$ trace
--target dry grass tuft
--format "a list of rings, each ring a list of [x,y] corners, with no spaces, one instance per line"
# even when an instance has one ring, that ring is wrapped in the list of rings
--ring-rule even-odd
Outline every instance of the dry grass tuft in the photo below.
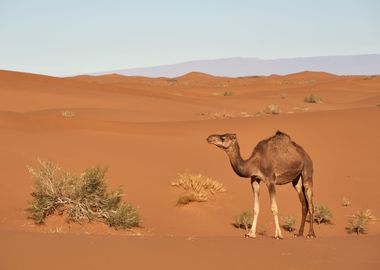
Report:
[[[368,230],[368,225],[370,221],[375,221],[378,219],[370,212],[372,211],[368,209],[364,211],[358,211],[354,214],[349,217],[348,222],[349,224],[347,228],[346,226],[346,230],[348,233],[365,234]]]
[[[177,201],[177,205],[184,205],[195,201],[199,202],[203,202],[208,201],[209,197],[217,193],[225,192],[225,188],[223,184],[209,177],[205,176],[201,174],[192,174],[187,172],[185,173],[178,173],[176,180],[171,183],[174,187],[181,187],[184,191],[184,193],[180,195]]]
[[[347,207],[351,206],[351,202],[347,197],[343,197],[342,199],[341,206],[346,207]]]
[[[39,160],[39,167],[35,168],[28,166],[28,170],[35,180],[35,186],[34,190],[31,194],[33,198],[29,203],[26,209],[30,218],[34,220],[36,224],[42,224],[47,217],[54,214],[65,215],[68,222],[78,222],[76,223],[90,222],[95,220],[103,222],[117,229],[124,229],[138,226],[140,220],[136,209],[129,204],[121,202],[121,189],[110,193],[106,192],[106,184],[105,179],[106,169],[99,166],[87,169],[79,176],[63,170],[56,164],[50,161],[43,161]]]
[[[321,97],[318,97],[320,96],[314,94],[310,94],[310,95],[305,97],[304,100],[305,103],[322,103],[322,101]]]
[[[272,104],[268,105],[265,109],[264,107],[263,113],[273,115],[277,115],[281,113],[282,111],[279,107],[279,106]]]
[[[63,117],[74,117],[75,115],[76,114],[72,111],[66,110],[67,111],[62,111],[61,114]]]

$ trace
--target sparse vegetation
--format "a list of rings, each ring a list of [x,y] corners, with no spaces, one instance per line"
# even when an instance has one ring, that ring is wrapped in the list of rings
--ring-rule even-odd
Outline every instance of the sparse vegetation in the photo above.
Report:
[[[208,201],[209,197],[217,193],[224,192],[226,190],[223,184],[209,177],[205,176],[201,174],[192,174],[187,172],[185,173],[178,173],[176,180],[171,183],[174,187],[181,187],[184,191],[184,193],[180,194],[177,201],[177,205],[183,205],[187,204],[191,202],[203,202]]]
[[[227,91],[223,93],[223,96],[233,96],[233,92],[229,92]]]
[[[169,78],[171,79],[167,79],[168,84],[171,85],[177,85],[178,84],[178,80],[173,78]]]
[[[26,209],[30,218],[34,220],[36,224],[42,224],[47,217],[54,214],[65,215],[68,222],[78,222],[76,223],[90,222],[95,220],[103,222],[117,229],[125,229],[138,226],[140,221],[137,210],[130,204],[121,202],[121,190],[111,192],[107,192],[105,179],[106,169],[99,166],[87,169],[83,173],[78,176],[62,169],[56,164],[50,161],[43,161],[39,160],[39,167],[35,168],[28,166],[28,170],[35,180],[35,186],[34,190],[31,194],[33,198],[29,203]]]
[[[66,111],[62,111],[61,114],[63,117],[74,117],[75,115],[75,113],[74,112],[69,110],[64,110]]]
[[[285,216],[284,219],[284,226],[283,226],[286,230],[290,232],[294,231],[294,226],[296,222],[296,220],[294,216],[292,215],[288,215],[290,216]]]
[[[341,204],[343,207],[347,207],[351,206],[351,202],[347,197],[343,197],[342,199],[342,203]]]
[[[331,210],[327,206],[323,205],[316,205],[314,208],[314,221],[318,224],[323,224],[321,223],[327,224],[331,224],[332,222],[332,218],[333,216]]]
[[[354,214],[349,217],[348,222],[349,224],[347,228],[346,226],[346,230],[348,233],[365,234],[368,230],[368,225],[370,221],[373,221],[377,220],[373,215],[369,209],[368,209],[364,211],[358,211]]]
[[[311,95],[305,97],[304,100],[305,103],[322,103],[322,99],[317,95],[313,94],[309,94]]]
[[[281,108],[280,110],[279,106],[272,104],[269,105],[265,108],[264,108],[263,112],[266,114],[277,115],[281,113]]]
[[[246,230],[247,233],[250,228],[251,228],[251,223],[253,219],[253,215],[250,211],[246,210],[243,210],[239,215],[235,217],[235,220],[233,224],[236,228],[242,228]]]

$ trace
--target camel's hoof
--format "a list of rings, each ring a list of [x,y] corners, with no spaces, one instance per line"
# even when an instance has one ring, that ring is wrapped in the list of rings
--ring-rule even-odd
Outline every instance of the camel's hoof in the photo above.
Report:
[[[275,236],[271,238],[274,240],[283,240],[283,238],[279,236]]]
[[[245,233],[245,238],[256,238],[256,234],[247,233],[246,235]]]
[[[316,238],[316,236],[314,232],[310,232],[312,233],[308,233],[307,238],[314,239],[312,238]]]

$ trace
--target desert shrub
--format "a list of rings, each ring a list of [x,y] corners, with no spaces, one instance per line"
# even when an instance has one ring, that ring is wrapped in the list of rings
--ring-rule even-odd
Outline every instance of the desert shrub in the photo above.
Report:
[[[346,226],[346,231],[349,233],[363,234],[367,232],[369,222],[377,219],[374,217],[369,209],[368,209],[364,211],[358,211],[354,214],[349,217],[348,222],[349,224],[347,228]]]
[[[284,226],[283,226],[286,230],[290,232],[294,231],[294,226],[296,222],[296,220],[294,216],[292,215],[288,216],[285,216],[284,219]]]
[[[201,174],[192,174],[187,172],[185,173],[178,173],[176,180],[171,183],[174,187],[180,187],[185,191],[178,196],[177,205],[182,205],[190,203],[195,201],[199,202],[203,202],[208,201],[209,197],[217,193],[224,192],[225,188],[223,184],[209,177],[205,176]]]
[[[246,230],[248,233],[249,228],[251,228],[251,223],[253,219],[253,215],[250,211],[246,210],[244,210],[237,216],[235,218],[233,225],[237,228],[242,228]]]
[[[332,222],[332,214],[331,209],[324,205],[316,205],[314,208],[314,221],[318,224],[324,223],[327,224],[331,224]]]
[[[233,96],[233,92],[229,92],[227,91],[223,93],[223,96]]]
[[[343,207],[347,207],[351,206],[351,202],[347,197],[343,197],[342,200],[341,204]]]
[[[83,223],[83,221],[90,222],[94,220],[104,222],[117,229],[122,228],[124,229],[138,226],[140,220],[136,209],[129,204],[121,202],[121,190],[111,192],[107,192],[105,179],[106,169],[99,166],[87,169],[79,176],[63,170],[56,164],[50,161],[43,161],[39,160],[39,167],[35,168],[29,166],[28,170],[35,180],[35,185],[34,190],[31,194],[33,198],[29,203],[26,209],[30,217],[34,220],[36,224],[42,224],[47,216],[55,214],[65,215],[68,222],[72,222]]]
[[[319,96],[314,94],[310,94],[310,95],[305,97],[304,100],[305,103],[321,103],[322,101],[322,100]]]
[[[75,115],[76,114],[72,111],[66,110],[67,111],[62,111],[61,114],[63,117],[74,117]]]
[[[109,215],[106,221],[109,226],[113,227],[116,229],[127,229],[133,227],[138,227],[139,225],[139,215],[137,211],[132,205],[128,203],[125,203],[114,209],[109,211]]]
[[[281,113],[281,108],[280,110],[279,106],[272,104],[269,105],[265,108],[264,108],[263,112],[266,114],[276,115]]]

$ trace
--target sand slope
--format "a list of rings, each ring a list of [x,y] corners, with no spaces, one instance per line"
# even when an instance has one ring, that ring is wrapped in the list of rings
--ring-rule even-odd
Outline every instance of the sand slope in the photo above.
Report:
[[[374,251],[379,249],[380,223],[371,224],[368,235],[360,237],[346,234],[347,216],[358,210],[371,209],[375,216],[380,216],[379,186],[377,169],[380,159],[380,108],[376,107],[380,100],[380,76],[336,76],[332,74],[307,72],[281,76],[233,78],[216,77],[200,73],[192,73],[176,78],[149,78],[114,75],[61,78],[5,71],[0,71],[0,236],[2,240],[0,265],[1,269],[24,269],[22,260],[16,260],[16,255],[32,262],[30,269],[36,268],[46,252],[50,264],[59,259],[58,254],[68,251],[68,261],[60,266],[81,266],[79,252],[84,249],[96,258],[87,262],[96,269],[107,265],[101,256],[103,249],[114,266],[150,265],[145,256],[150,256],[160,264],[170,264],[173,268],[188,259],[190,263],[183,267],[207,267],[213,262],[220,267],[264,265],[272,248],[283,258],[269,263],[268,269],[278,269],[280,261],[293,268],[321,269],[321,262],[326,268],[336,269],[339,264],[351,270],[360,265],[365,269],[374,269],[380,266]],[[206,137],[213,133],[235,132],[238,136],[243,157],[248,157],[257,142],[272,135],[278,129],[287,133],[307,151],[313,159],[315,168],[315,202],[329,205],[334,215],[333,225],[322,225],[315,227],[318,238],[314,242],[303,239],[293,239],[291,233],[284,233],[286,240],[279,243],[270,239],[274,229],[266,188],[262,186],[260,224],[267,234],[254,240],[241,239],[245,231],[234,228],[231,224],[235,215],[252,206],[252,196],[249,182],[234,174],[224,153],[206,142]],[[37,158],[50,159],[58,162],[65,168],[78,172],[87,167],[99,164],[109,166],[108,179],[111,189],[122,185],[126,194],[125,198],[139,208],[145,227],[132,232],[117,232],[102,224],[76,225],[68,226],[62,218],[51,217],[44,226],[35,226],[23,211],[34,183],[25,169],[26,164],[36,165]],[[169,185],[178,173],[186,170],[204,173],[224,183],[228,191],[205,203],[197,203],[184,207],[174,207],[179,191]],[[300,220],[300,207],[296,193],[290,185],[278,187],[278,201],[281,218],[292,213]],[[284,113],[277,116],[256,114],[269,104],[279,105]],[[303,97],[313,92],[322,97],[323,104],[304,104]],[[351,199],[353,205],[347,209],[340,205],[343,195]],[[61,116],[65,109],[74,112],[75,116],[70,118]],[[256,261],[247,259],[253,253],[263,258]],[[130,260],[117,260],[130,252]],[[29,253],[35,245],[42,251]],[[224,92],[231,92],[232,96],[224,96]],[[298,252],[304,255],[299,261]],[[200,260],[190,260],[193,256]]]

